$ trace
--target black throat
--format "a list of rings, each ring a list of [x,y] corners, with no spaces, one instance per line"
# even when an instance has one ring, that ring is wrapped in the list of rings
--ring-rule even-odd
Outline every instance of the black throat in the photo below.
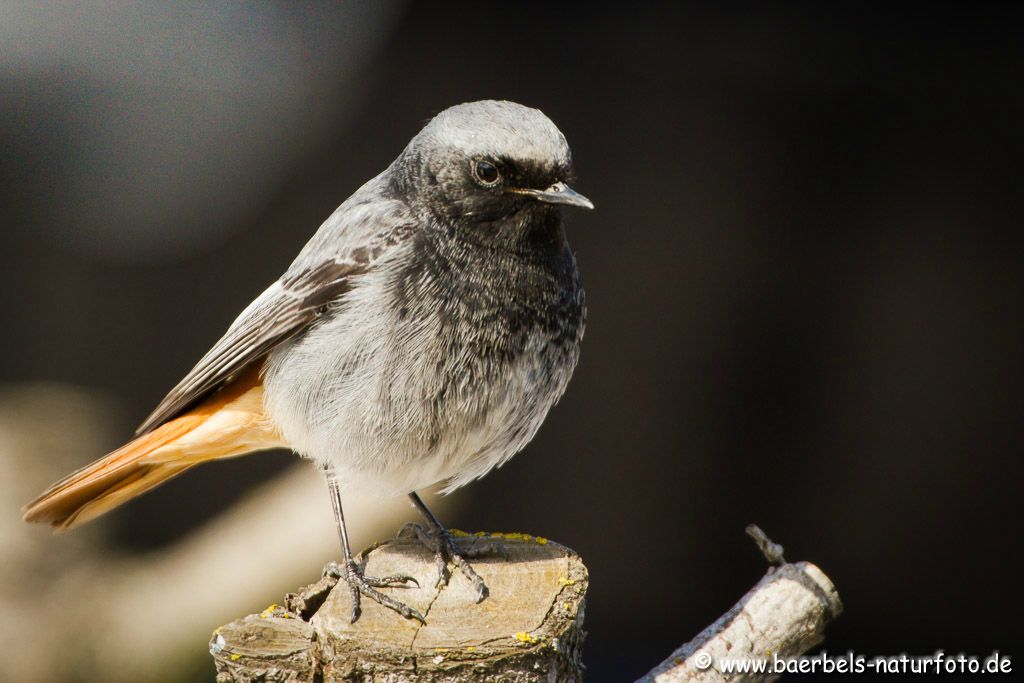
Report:
[[[545,208],[537,211],[523,211],[498,221],[437,221],[420,231],[413,244],[414,254],[399,280],[400,315],[440,315],[443,328],[459,334],[460,328],[486,331],[480,342],[494,352],[514,355],[536,334],[558,345],[577,342],[583,323],[583,297],[574,257],[568,245],[558,210]]]

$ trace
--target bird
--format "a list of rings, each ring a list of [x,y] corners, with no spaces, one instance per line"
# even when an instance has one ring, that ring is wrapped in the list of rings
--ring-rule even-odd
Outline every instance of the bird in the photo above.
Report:
[[[424,616],[379,589],[419,582],[411,576],[368,577],[352,556],[342,506],[342,495],[408,496],[427,524],[414,527],[417,537],[433,551],[438,568],[437,586],[448,584],[451,563],[475,585],[477,603],[488,597],[487,585],[416,491],[441,483],[445,494],[499,467],[529,443],[566,388],[578,360],[586,315],[584,290],[563,223],[563,207],[594,208],[593,202],[571,188],[572,158],[565,136],[542,111],[507,101],[485,100],[454,105],[433,116],[385,170],[361,186],[326,219],[284,273],[238,315],[226,332],[145,419],[130,442],[53,484],[23,509],[24,519],[66,530],[93,519],[201,463],[274,448],[287,448],[312,461],[324,472],[345,563],[335,569],[352,596],[352,621],[359,619],[361,595],[420,623]]]

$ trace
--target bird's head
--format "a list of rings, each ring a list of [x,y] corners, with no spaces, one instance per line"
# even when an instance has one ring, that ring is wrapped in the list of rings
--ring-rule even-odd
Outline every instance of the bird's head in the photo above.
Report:
[[[572,170],[570,150],[563,134],[541,111],[510,102],[487,100],[457,105],[443,111],[433,118],[411,142],[396,164],[397,176],[410,202],[443,218],[461,223],[493,223],[524,214],[553,213],[562,205],[593,209],[592,202],[568,186]]]

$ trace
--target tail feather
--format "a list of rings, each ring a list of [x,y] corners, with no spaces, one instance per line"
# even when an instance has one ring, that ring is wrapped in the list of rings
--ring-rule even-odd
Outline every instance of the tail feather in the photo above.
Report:
[[[58,481],[23,508],[24,521],[48,523],[61,531],[90,520],[159,485],[201,462],[240,455],[262,449],[285,445],[267,420],[262,410],[262,387],[256,373],[230,385],[195,409],[170,421]]]

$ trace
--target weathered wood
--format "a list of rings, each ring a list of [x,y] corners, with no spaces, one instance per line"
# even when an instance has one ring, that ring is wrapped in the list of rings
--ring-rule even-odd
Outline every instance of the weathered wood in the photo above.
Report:
[[[334,590],[334,579],[325,578],[286,598],[286,607],[273,606],[260,615],[252,615],[217,629],[211,643],[220,681],[348,681],[400,683],[404,681],[456,682],[471,681],[577,681],[582,679],[581,651],[587,571],[579,557],[568,548],[542,538],[519,534],[461,535],[456,540],[469,550],[482,543],[493,543],[502,553],[474,559],[473,565],[489,585],[490,597],[477,605],[471,583],[455,570],[448,587],[435,588],[436,570],[433,555],[416,540],[401,539],[382,544],[366,553],[366,574],[373,576],[408,574],[417,578],[421,586],[389,589],[391,595],[423,613],[427,625],[405,619],[364,597],[362,618],[350,624],[350,596],[344,584]]]
[[[752,525],[747,530],[771,565],[767,574],[727,612],[693,639],[681,646],[636,683],[673,683],[692,682],[709,683],[770,681],[779,677],[771,671],[741,674],[722,670],[722,660],[733,660],[777,657],[793,657],[803,654],[823,640],[825,627],[843,611],[836,587],[819,568],[807,562],[785,563],[782,546],[772,542],[758,527]]]
[[[265,681],[312,682],[317,668],[316,633],[310,624],[285,613],[275,605],[260,615],[251,615],[216,630],[211,643],[211,651],[217,661],[218,681]]]

